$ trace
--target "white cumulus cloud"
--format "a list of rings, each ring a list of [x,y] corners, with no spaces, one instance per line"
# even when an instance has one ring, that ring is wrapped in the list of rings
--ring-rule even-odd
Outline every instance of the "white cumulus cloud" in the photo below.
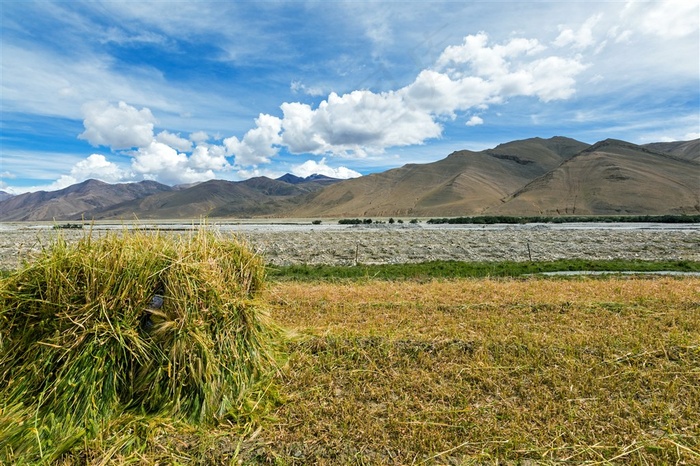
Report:
[[[305,178],[315,174],[319,174],[340,179],[348,179],[363,176],[358,172],[343,166],[336,168],[331,167],[327,165],[326,158],[322,158],[320,162],[316,162],[315,160],[309,160],[299,165],[292,167],[292,174]]]
[[[248,131],[242,139],[231,137],[223,140],[229,152],[236,156],[236,166],[247,167],[269,162],[282,146],[294,154],[327,154],[351,158],[383,153],[386,148],[423,144],[426,140],[441,137],[443,129],[439,119],[446,117],[456,118],[456,113],[474,108],[481,110],[515,96],[534,96],[545,102],[572,97],[575,91],[576,76],[587,67],[580,56],[569,57],[543,55],[547,48],[534,39],[514,38],[502,44],[490,45],[486,33],[466,36],[462,44],[445,48],[436,62],[435,68],[422,70],[412,83],[402,88],[378,93],[363,89],[340,95],[333,92],[315,108],[308,104],[297,102],[281,103],[282,118],[261,114],[256,121],[256,127]],[[292,89],[296,91],[305,89],[301,83],[293,82]],[[592,28],[597,20],[593,18],[585,27]],[[482,124],[473,118],[467,124]]]
[[[478,116],[473,116],[466,122],[466,126],[475,126],[480,125],[484,123],[484,120]]]
[[[438,69],[449,69],[454,66],[467,65],[475,75],[485,77],[494,77],[509,74],[510,60],[521,55],[532,55],[545,49],[536,39],[515,38],[504,44],[498,44],[491,47],[488,46],[488,34],[481,32],[475,35],[467,35],[461,45],[449,46],[443,51],[436,64]]]
[[[200,143],[205,142],[209,140],[209,136],[206,132],[202,131],[197,131],[190,134],[190,140],[195,143]]]
[[[195,148],[189,158],[189,166],[199,171],[208,170],[214,170],[218,171],[225,170],[229,170],[233,167],[229,163],[226,157],[226,148],[223,146],[215,145],[211,145],[204,143],[200,143]]]
[[[423,110],[411,105],[397,92],[375,93],[365,90],[357,90],[342,96],[332,92],[315,110],[306,104],[286,103],[281,106],[284,116],[282,122],[283,132],[282,141],[292,153],[304,153],[364,156],[367,151],[381,151],[388,146],[403,146],[422,143],[425,139],[439,136],[442,128]]]
[[[97,179],[109,183],[113,183],[121,181],[130,176],[116,164],[108,161],[104,155],[98,154],[91,154],[90,156],[74,165],[70,172],[71,176],[79,182],[89,179]]]
[[[116,150],[147,146],[153,138],[153,130],[155,119],[148,108],[138,109],[120,101],[116,107],[106,102],[90,102],[83,106],[85,132],[79,134],[79,138],[84,139],[94,146],[106,146]]]
[[[282,123],[279,118],[265,114],[260,114],[255,121],[256,127],[248,131],[241,140],[234,136],[224,139],[224,144],[230,154],[234,154],[236,166],[251,166],[270,162],[272,156],[276,155],[278,151],[277,145],[281,142],[280,133]]]
[[[130,173],[122,169],[117,165],[108,161],[104,155],[98,154],[91,154],[91,155],[75,164],[68,175],[64,174],[60,176],[57,180],[44,188],[50,191],[62,189],[89,179],[96,179],[108,183],[115,183],[123,181],[129,181]]]
[[[131,167],[134,172],[146,179],[156,180],[162,183],[169,184],[174,184],[189,183],[208,180],[216,177],[214,171],[210,169],[198,170],[193,167],[185,153],[181,153],[167,145],[153,140],[148,146],[140,148],[135,152]]]
[[[174,134],[164,130],[159,133],[156,137],[156,141],[166,144],[175,149],[184,152],[189,152],[192,148],[192,141],[188,139],[183,138],[178,134]]]

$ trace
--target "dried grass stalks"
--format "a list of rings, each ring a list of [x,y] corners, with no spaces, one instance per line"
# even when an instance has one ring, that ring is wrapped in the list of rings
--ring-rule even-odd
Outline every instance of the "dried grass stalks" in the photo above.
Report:
[[[70,245],[59,236],[37,258],[2,280],[0,288],[0,446],[0,462],[56,458],[82,438],[99,436],[102,428],[122,414],[157,415],[198,424],[215,422],[230,416],[238,420],[255,410],[265,389],[263,385],[274,370],[277,330],[267,319],[258,300],[265,274],[263,260],[234,238],[225,239],[203,227],[193,234],[176,237],[157,232],[125,231],[94,238],[91,233]]]

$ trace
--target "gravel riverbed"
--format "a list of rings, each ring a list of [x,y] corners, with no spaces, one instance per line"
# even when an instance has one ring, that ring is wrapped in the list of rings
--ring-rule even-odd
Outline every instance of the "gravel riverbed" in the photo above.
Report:
[[[310,264],[350,265],[357,263],[370,264],[420,262],[438,260],[478,261],[502,261],[551,260],[573,258],[589,259],[700,260],[700,225],[630,224],[568,224],[554,225],[544,224],[469,226],[416,224],[388,224],[353,226],[294,224],[214,224],[207,226],[243,237],[273,265]],[[0,269],[11,269],[50,242],[58,232],[49,227],[18,224],[0,225]],[[161,227],[170,234],[185,234],[193,226],[168,224]],[[82,230],[59,230],[66,240],[72,241],[90,232],[87,228]],[[118,225],[96,225],[91,229],[94,236],[115,229],[123,231],[126,227]]]

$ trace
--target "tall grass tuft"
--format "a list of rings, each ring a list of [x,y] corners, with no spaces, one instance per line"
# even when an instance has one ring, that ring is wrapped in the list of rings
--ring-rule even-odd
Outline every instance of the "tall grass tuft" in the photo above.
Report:
[[[181,236],[137,230],[109,233],[98,238],[89,233],[76,243],[69,244],[59,235],[37,258],[1,280],[0,293],[0,462],[51,462],[77,444],[96,437],[120,415],[157,416],[200,425],[210,425],[225,419],[245,422],[259,406],[275,364],[278,330],[268,321],[259,297],[265,277],[263,260],[235,238],[225,238],[202,227],[195,232]]]

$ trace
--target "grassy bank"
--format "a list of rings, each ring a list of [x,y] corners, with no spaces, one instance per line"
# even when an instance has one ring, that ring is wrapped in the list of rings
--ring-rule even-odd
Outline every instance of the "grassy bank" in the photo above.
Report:
[[[316,265],[300,264],[285,266],[267,265],[267,277],[274,281],[360,280],[367,279],[394,280],[411,280],[453,278],[478,278],[517,277],[535,274],[576,271],[609,272],[613,273],[626,272],[662,272],[667,271],[700,273],[700,262],[687,260],[659,261],[624,260],[623,259],[601,260],[564,259],[552,261],[512,261],[490,262],[437,261],[414,263],[390,264],[359,264],[355,266]],[[9,276],[13,270],[0,269],[0,278]]]
[[[513,277],[549,272],[572,271],[620,272],[624,271],[643,272],[671,271],[692,272],[700,272],[700,262],[690,261],[657,261],[613,260],[591,260],[572,259],[541,262],[524,261],[482,262],[439,261],[418,263],[346,266],[314,265],[299,265],[268,267],[268,278],[280,281],[290,280],[305,281],[344,279],[373,279],[392,280],[415,279],[455,278]]]

